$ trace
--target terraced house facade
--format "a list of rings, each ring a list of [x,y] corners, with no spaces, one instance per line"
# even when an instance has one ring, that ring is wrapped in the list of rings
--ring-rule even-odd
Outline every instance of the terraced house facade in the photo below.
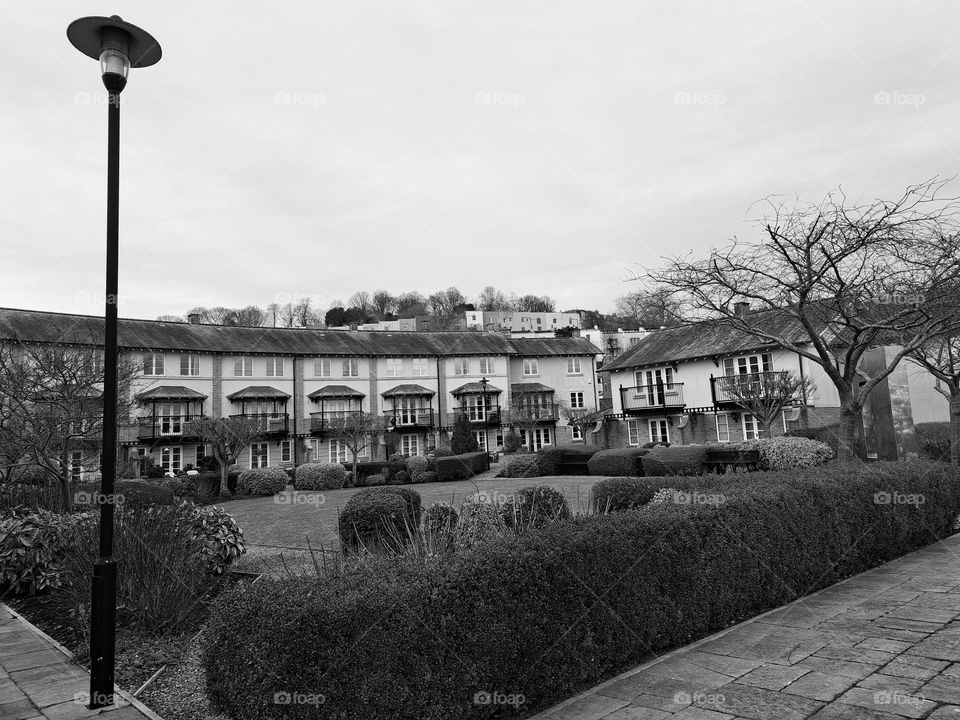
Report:
[[[259,424],[263,438],[249,447],[238,460],[239,467],[288,466],[307,461],[352,461],[348,450],[329,434],[330,418],[359,411],[383,417],[399,452],[418,456],[448,439],[457,415],[466,415],[481,448],[492,450],[502,443],[512,412],[524,408],[523,441],[532,449],[574,439],[575,430],[564,422],[561,406],[597,408],[595,357],[598,349],[583,339],[514,339],[488,332],[367,332],[221,326],[125,319],[119,325],[120,349],[141,368],[133,389],[136,411],[120,430],[121,445],[129,455],[151,455],[163,468],[175,471],[194,464],[208,452],[201,440],[189,435],[190,421],[200,416],[245,417]],[[102,318],[0,308],[0,341],[89,345],[102,335]],[[370,445],[361,459],[384,459],[387,448],[383,442]]]

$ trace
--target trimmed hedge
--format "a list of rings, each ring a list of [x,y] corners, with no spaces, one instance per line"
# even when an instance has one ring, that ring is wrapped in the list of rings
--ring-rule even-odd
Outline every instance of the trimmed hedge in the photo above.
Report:
[[[266,496],[274,495],[284,490],[291,479],[283,468],[268,467],[244,470],[238,477],[238,493],[249,495]]]
[[[649,482],[644,482],[642,478],[632,478],[612,477],[598,482],[591,488],[590,497],[590,507],[594,512],[601,513],[624,511],[647,504],[656,492],[656,488],[652,487]]]
[[[207,691],[216,708],[239,720],[289,716],[273,702],[274,694],[289,688],[325,696],[325,704],[292,708],[297,717],[429,720],[490,717],[490,707],[473,703],[477,692],[523,693],[527,702],[519,709],[529,713],[649,658],[651,653],[682,645],[797,598],[797,590],[812,592],[949,535],[960,508],[960,474],[948,465],[919,462],[824,468],[798,473],[753,473],[723,485],[724,504],[664,504],[653,509],[561,521],[535,532],[487,542],[439,561],[397,560],[394,564],[323,580],[268,580],[228,590],[218,601],[203,636]],[[923,504],[876,502],[880,492],[924,496]],[[413,617],[431,632],[411,631]]]
[[[518,454],[509,458],[509,460],[504,459],[502,464],[503,466],[497,476],[504,478],[529,478],[539,476],[539,461],[537,455],[533,454]]]
[[[837,456],[829,444],[808,438],[794,437],[762,438],[754,443],[760,454],[760,460],[762,468],[768,470],[785,470],[807,468],[821,465]]]
[[[642,461],[645,475],[649,475],[646,467],[654,467],[652,463],[660,463],[666,470],[665,474],[686,476],[703,474],[708,454],[707,446],[691,444],[692,445],[683,445],[661,446],[652,448]]]
[[[434,469],[440,482],[454,480],[467,479],[486,470],[488,465],[488,454],[484,452],[476,452],[444,457],[436,457]]]
[[[553,446],[544,447],[536,453],[538,464],[538,474],[542,476],[558,475],[559,467],[563,461],[565,452],[582,456],[591,456],[596,454],[601,448],[587,446],[584,442],[578,443],[569,443]]]
[[[361,547],[399,550],[407,543],[410,535],[419,527],[421,514],[421,498],[417,492],[406,487],[384,486],[364,489],[356,493],[347,501],[338,519],[338,531],[344,552],[358,551]]]
[[[950,462],[951,448],[951,428],[949,422],[916,423],[915,429],[919,453],[921,458]]]
[[[306,463],[297,467],[294,476],[294,487],[298,490],[331,490],[345,487],[347,471],[344,466],[338,463]]]
[[[524,487],[511,494],[500,509],[506,526],[521,532],[531,528],[539,528],[561,519],[568,519],[571,514],[563,493],[559,490],[547,485]]]
[[[648,454],[651,450],[639,448],[631,448],[629,449],[622,449],[602,450],[593,455],[588,464],[590,475],[597,476],[624,477],[643,475],[643,471],[640,464],[640,458]]]

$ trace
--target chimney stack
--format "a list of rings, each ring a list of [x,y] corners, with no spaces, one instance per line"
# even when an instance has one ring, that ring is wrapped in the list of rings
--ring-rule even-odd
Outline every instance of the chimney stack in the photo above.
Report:
[[[195,325],[200,323],[200,314],[196,313],[191,313],[187,315],[188,322]]]
[[[745,301],[742,301],[734,303],[734,310],[737,317],[742,318],[749,312],[750,303]]]

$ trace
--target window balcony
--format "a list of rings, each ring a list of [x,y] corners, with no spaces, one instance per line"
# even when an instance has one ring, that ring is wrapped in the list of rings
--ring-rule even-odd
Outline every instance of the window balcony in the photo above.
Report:
[[[786,371],[769,371],[714,377],[710,378],[713,401],[715,405],[725,405],[736,404],[742,400],[761,400],[767,398],[770,394],[779,392],[778,388],[782,387],[782,378],[786,375]]]
[[[683,394],[683,383],[658,383],[647,385],[641,385],[629,387],[620,387],[621,403],[624,414],[642,414],[648,412],[652,412],[683,409],[685,405]]]
[[[151,415],[137,419],[137,440],[158,440],[166,438],[175,439],[185,439],[193,436],[189,433],[188,424],[192,421],[204,417],[204,415]]]
[[[434,412],[432,408],[415,408],[401,409],[394,409],[383,411],[388,423],[388,427],[393,427],[397,429],[431,429],[434,425]]]
[[[490,405],[488,406],[466,406],[454,409],[455,419],[465,415],[471,423],[480,426],[498,426],[501,422],[500,405]]]
[[[260,432],[267,435],[274,434],[284,434],[288,433],[289,425],[289,415],[286,413],[246,413],[242,414],[229,415],[232,418],[240,418],[254,422]]]
[[[555,402],[550,403],[526,404],[514,405],[511,411],[511,418],[523,422],[556,422],[559,418],[559,404]]]
[[[335,424],[339,421],[349,417],[358,417],[362,411],[358,410],[349,410],[345,411],[326,411],[310,413],[310,431],[314,434],[323,434],[329,430],[332,423]]]

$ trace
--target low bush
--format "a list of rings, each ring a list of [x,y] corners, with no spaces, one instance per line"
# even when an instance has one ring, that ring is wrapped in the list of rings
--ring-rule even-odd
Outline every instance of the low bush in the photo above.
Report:
[[[438,502],[433,504],[423,514],[423,524],[427,542],[437,549],[450,549],[453,544],[454,535],[458,519],[458,513],[453,507],[447,504]]]
[[[504,456],[501,460],[502,467],[497,477],[510,478],[526,478],[537,477],[539,474],[539,463],[537,455],[533,454],[516,454],[509,456]]]
[[[596,482],[591,489],[590,498],[590,507],[597,513],[619,512],[642,506],[649,503],[656,491],[649,483],[634,479],[618,477],[614,477]]]
[[[562,491],[546,485],[523,487],[509,496],[500,510],[506,526],[518,532],[523,532],[532,528],[539,528],[561,519],[570,518],[570,511]]]
[[[836,455],[839,449],[839,443],[840,429],[839,424],[832,424],[823,426],[791,430],[784,435],[787,437],[800,437],[819,441],[828,444]]]
[[[419,494],[409,488],[386,486],[361,490],[349,499],[340,514],[338,525],[339,535],[344,552],[356,552],[360,549],[398,551],[407,544],[419,527],[421,511],[421,500]]]
[[[948,465],[919,462],[823,467],[799,472],[689,478],[690,483],[726,478],[724,504],[659,505],[656,509],[576,518],[517,536],[510,534],[432,562],[404,557],[375,571],[347,572],[324,581],[268,580],[228,590],[217,604],[203,637],[207,692],[215,708],[239,720],[262,718],[274,712],[273,695],[289,688],[325,696],[321,717],[405,720],[490,717],[490,707],[473,702],[481,690],[524,693],[525,703],[516,710],[530,714],[666,649],[680,646],[819,589],[949,535],[960,508],[960,474]],[[914,504],[882,502],[883,493],[896,492],[925,500]],[[431,631],[411,632],[411,617]]]
[[[927,423],[916,423],[915,430],[919,453],[921,458],[942,461],[949,461],[951,449],[951,428],[949,422],[931,422]]]
[[[362,482],[364,486],[371,487],[383,486],[387,484],[388,480],[386,473],[382,472],[378,472],[376,473],[368,474],[363,478]]]
[[[511,453],[519,451],[523,441],[515,429],[511,428],[505,436],[503,448],[505,453]]]
[[[500,507],[496,504],[481,498],[471,498],[461,504],[458,520],[454,534],[454,546],[461,550],[469,549],[489,540],[502,537],[510,533],[504,522]]]
[[[249,469],[240,473],[238,480],[238,492],[245,495],[266,496],[274,495],[284,490],[289,482],[289,476],[282,468],[265,468]]]
[[[204,544],[203,554],[207,561],[207,572],[216,575],[223,574],[236,559],[246,552],[243,533],[233,516],[222,508],[215,506],[202,507],[196,506],[191,508],[187,507],[193,514],[193,525],[195,531]]]
[[[416,484],[437,482],[439,478],[436,472],[431,470],[427,470],[418,473],[412,476],[412,482]]]
[[[488,455],[484,452],[474,452],[469,453],[436,458],[434,469],[440,482],[447,481],[467,479],[486,470],[488,466]]]
[[[393,484],[401,485],[402,484],[410,484],[412,481],[412,477],[410,473],[406,470],[401,470],[394,475],[390,481]]]
[[[310,490],[314,491],[338,489],[345,487],[347,471],[344,466],[338,463],[305,463],[296,468],[294,478],[294,487],[298,490]]]
[[[81,516],[60,514],[45,510],[34,510],[20,508],[3,514],[0,518],[0,595],[7,591],[14,595],[33,594],[39,591],[60,586],[59,562],[73,528]]]
[[[762,469],[771,470],[784,470],[808,468],[824,464],[835,457],[834,451],[827,443],[806,438],[796,437],[776,437],[761,439],[753,443],[760,454],[760,462]]]
[[[545,447],[535,453],[538,460],[538,474],[544,476],[557,475],[559,467],[563,460],[565,453],[574,453],[584,457],[595,454],[600,448],[586,446],[584,442],[570,443]]]
[[[642,462],[657,462],[663,465],[667,474],[682,476],[701,475],[704,471],[708,453],[707,446],[692,444],[654,447],[649,452]],[[645,475],[647,466],[643,466]]]
[[[171,505],[174,501],[174,495],[170,488],[164,486],[161,482],[137,480],[116,480],[115,485],[115,495],[125,504],[140,504]],[[99,488],[99,483],[95,487]]]
[[[663,477],[671,475],[669,468],[664,463],[657,459],[644,456],[640,459],[641,463],[641,472],[643,476],[652,477]]]
[[[412,477],[419,473],[427,471],[430,467],[430,462],[426,457],[420,456],[416,456],[409,458],[406,462],[406,469]]]
[[[639,476],[643,474],[639,459],[651,451],[641,448],[631,448],[629,449],[620,449],[602,450],[593,455],[587,464],[590,475],[597,476],[620,477]]]

